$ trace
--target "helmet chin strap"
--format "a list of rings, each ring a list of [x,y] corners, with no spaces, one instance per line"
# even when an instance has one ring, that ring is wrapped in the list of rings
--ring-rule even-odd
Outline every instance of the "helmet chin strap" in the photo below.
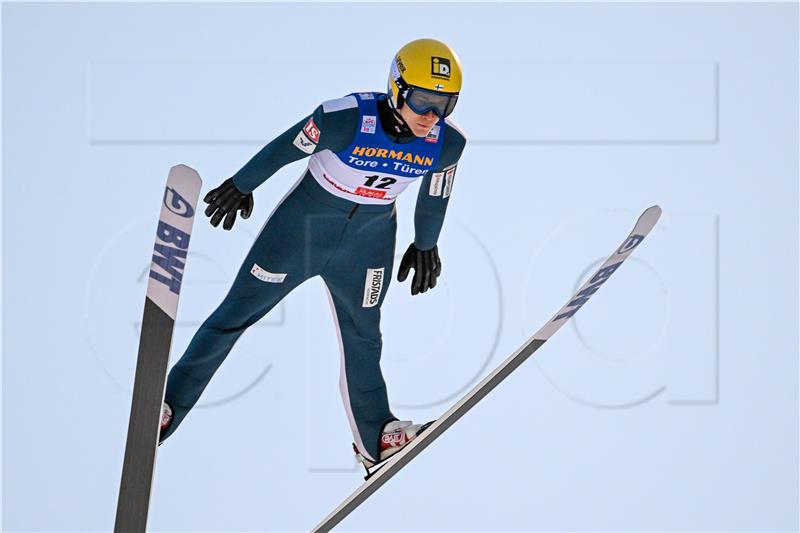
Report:
[[[378,101],[379,111],[382,107],[385,111],[381,114],[381,118],[388,115],[392,117],[391,126],[391,133],[399,137],[412,137],[414,136],[413,132],[398,110],[388,102],[388,99],[383,99]],[[390,111],[390,113],[386,113],[386,111]]]
[[[412,131],[410,127],[401,114],[398,109],[392,107],[392,111],[395,118],[398,121],[401,128],[409,132],[411,132]]]

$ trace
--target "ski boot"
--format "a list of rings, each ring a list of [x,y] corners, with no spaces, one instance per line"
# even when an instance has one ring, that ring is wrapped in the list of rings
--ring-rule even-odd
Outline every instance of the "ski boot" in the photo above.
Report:
[[[400,451],[401,449],[418,436],[435,421],[432,421],[425,424],[414,424],[410,421],[402,421],[396,420],[386,424],[383,429],[379,446],[379,460],[374,462],[360,453],[355,443],[353,443],[353,447],[357,460],[364,465],[367,473],[364,479],[367,480],[384,465],[387,464],[389,459]]]
[[[168,430],[171,424],[173,417],[173,412],[170,406],[166,402],[162,402],[162,408],[160,421],[159,436],[159,440],[158,445],[160,446],[163,441],[162,435]]]

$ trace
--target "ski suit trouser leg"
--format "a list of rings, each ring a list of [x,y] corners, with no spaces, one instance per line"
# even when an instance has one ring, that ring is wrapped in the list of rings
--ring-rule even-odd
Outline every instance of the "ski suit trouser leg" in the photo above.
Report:
[[[369,459],[377,462],[379,455],[379,442],[384,424],[397,418],[391,413],[386,386],[380,367],[382,340],[380,328],[381,307],[391,279],[395,249],[396,217],[394,210],[378,214],[363,213],[358,210],[345,231],[344,239],[322,274],[328,293],[340,342],[341,359],[340,374],[340,390],[357,449]]]
[[[394,206],[362,205],[338,198],[324,191],[307,172],[304,179],[279,205],[258,236],[240,269],[230,291],[221,304],[201,326],[181,358],[173,367],[168,376],[165,399],[173,408],[173,421],[161,439],[169,438],[196,403],[212,377],[241,334],[273,308],[290,291],[310,277],[322,275],[328,291],[340,340],[341,360],[340,388],[356,444],[368,458],[377,458],[382,427],[396,418],[389,409],[386,387],[379,366],[381,351],[380,310],[391,275],[394,252],[396,221]],[[250,272],[254,264],[273,274],[287,274],[282,283],[263,281]],[[374,280],[375,270],[382,268],[380,284]]]
[[[169,428],[162,436],[162,440],[170,436],[194,406],[217,370],[244,331],[264,316],[290,292],[313,274],[321,266],[320,258],[310,254],[317,237],[308,225],[314,221],[307,216],[306,198],[297,185],[276,208],[262,229],[244,260],[228,293],[222,302],[201,325],[182,356],[169,372],[164,400],[173,408],[173,418]],[[265,281],[263,271],[286,276],[282,281]],[[253,273],[254,265],[258,265],[260,278]]]

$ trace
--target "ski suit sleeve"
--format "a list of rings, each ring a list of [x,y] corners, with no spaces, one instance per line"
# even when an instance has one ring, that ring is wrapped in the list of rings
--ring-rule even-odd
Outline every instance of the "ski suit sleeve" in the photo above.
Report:
[[[466,136],[448,120],[446,124],[446,132],[440,158],[436,168],[426,174],[419,189],[414,217],[415,231],[414,245],[420,250],[429,250],[436,245],[443,224],[453,185],[457,164],[466,143]]]
[[[344,111],[326,113],[323,104],[316,108],[312,114],[305,117],[265,146],[232,177],[237,189],[244,193],[250,193],[285,165],[309,156],[313,153],[328,148],[335,150],[344,142],[350,143],[355,120]]]

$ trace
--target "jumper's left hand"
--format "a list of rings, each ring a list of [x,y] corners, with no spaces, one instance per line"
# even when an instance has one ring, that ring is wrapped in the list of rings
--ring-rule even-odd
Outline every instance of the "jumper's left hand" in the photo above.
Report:
[[[411,294],[415,295],[421,292],[423,293],[436,286],[438,276],[441,274],[441,262],[438,253],[438,246],[435,246],[429,250],[418,250],[412,242],[405,253],[401,261],[398,272],[398,281],[402,282],[406,279],[411,268],[413,267],[415,271],[411,287]]]

